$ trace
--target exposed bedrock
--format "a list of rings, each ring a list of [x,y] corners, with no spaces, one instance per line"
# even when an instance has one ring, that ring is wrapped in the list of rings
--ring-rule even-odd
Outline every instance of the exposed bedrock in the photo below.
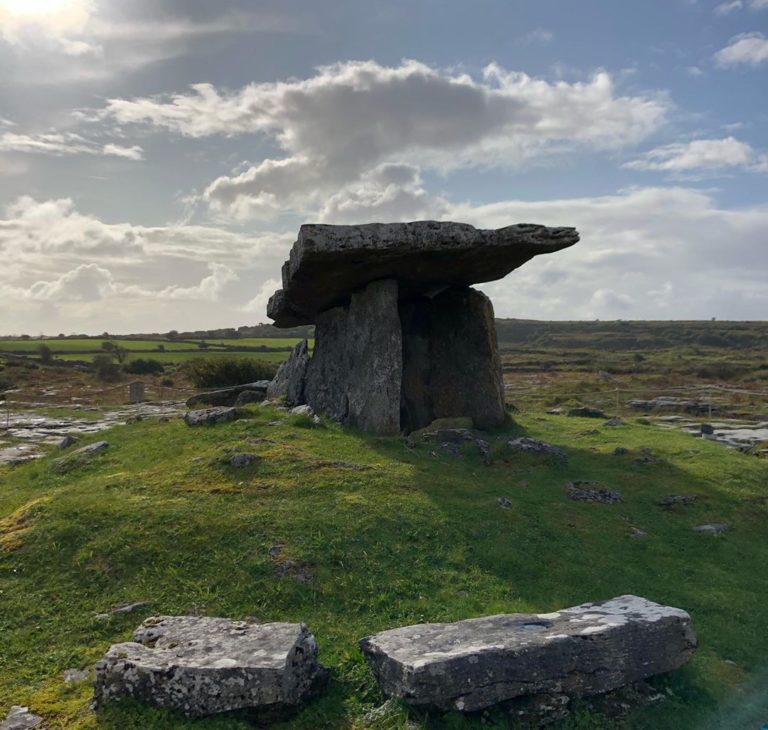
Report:
[[[552,613],[498,615],[450,623],[413,625],[385,631],[361,640],[360,645],[384,693],[415,705],[434,706],[445,710],[476,711],[520,696],[544,693],[577,697],[604,693],[656,674],[677,669],[689,660],[697,645],[689,614],[680,609],[664,606],[636,596],[627,595],[601,602],[585,604]]]
[[[400,299],[406,299],[423,294],[436,287],[463,286],[500,279],[535,256],[560,250],[576,243],[580,237],[574,228],[554,228],[530,224],[519,224],[493,230],[477,229],[467,224],[450,222],[421,221],[409,223],[345,225],[302,224],[298,237],[282,270],[282,288],[269,301],[267,313],[279,328],[313,323],[318,314],[335,306],[346,304],[353,293],[373,281],[392,278],[398,280]]]

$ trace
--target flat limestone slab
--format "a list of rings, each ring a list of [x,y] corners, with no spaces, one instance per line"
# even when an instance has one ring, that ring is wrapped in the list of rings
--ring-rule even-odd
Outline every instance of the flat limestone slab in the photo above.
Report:
[[[554,252],[575,244],[580,237],[574,228],[554,228],[530,224],[519,224],[493,230],[477,229],[471,225],[451,222],[421,221],[409,223],[346,225],[305,224],[301,226],[298,237],[282,270],[282,287],[269,301],[267,313],[279,328],[313,323],[318,313],[347,302],[353,292],[378,279],[397,279],[401,299],[428,292],[435,287],[462,286],[499,279],[537,255]]]
[[[126,696],[157,707],[179,710],[191,716],[200,716],[227,711],[250,708],[271,710],[299,705],[309,692],[318,672],[316,641],[305,625],[288,623],[255,624],[219,618],[184,616],[163,616],[147,619],[134,632],[133,641],[113,645],[96,667],[94,698],[97,707]]]
[[[575,697],[602,693],[651,676],[679,668],[689,660],[697,644],[689,615],[683,610],[658,604],[637,596],[627,595],[601,602],[585,604],[549,614],[518,614],[498,615],[450,623],[414,625],[385,631],[361,640],[360,645],[385,694],[415,705],[430,705],[446,710],[475,711],[518,696],[541,693],[555,693]]]

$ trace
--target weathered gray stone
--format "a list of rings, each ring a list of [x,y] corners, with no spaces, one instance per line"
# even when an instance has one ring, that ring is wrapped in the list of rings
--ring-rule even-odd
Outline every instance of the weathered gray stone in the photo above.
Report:
[[[305,339],[294,347],[287,361],[281,364],[274,379],[270,382],[265,396],[271,400],[284,396],[287,405],[294,406],[303,403],[307,367],[309,363],[308,341]]]
[[[240,392],[234,403],[234,408],[240,408],[252,403],[264,403],[264,398],[263,391],[253,390],[245,390]]]
[[[229,464],[236,468],[244,468],[261,459],[258,455],[247,453],[239,453],[232,455],[229,459]]]
[[[58,445],[61,450],[66,449],[78,442],[77,441],[77,438],[70,434],[68,434],[62,438]]]
[[[575,480],[567,483],[566,488],[570,499],[576,501],[581,501],[608,504],[614,504],[622,501],[621,495],[616,491],[603,488],[599,483],[587,480]]]
[[[270,381],[264,380],[240,385],[201,393],[195,395],[189,398],[186,402],[186,407],[191,408],[203,405],[220,407],[227,406],[233,406],[242,392],[247,391],[255,391],[261,393],[261,400],[265,398]]]
[[[301,226],[298,237],[282,270],[282,289],[271,298],[267,312],[279,328],[312,323],[321,312],[346,303],[354,292],[377,280],[397,279],[403,299],[448,286],[462,286],[499,279],[537,255],[556,251],[575,244],[579,237],[574,228],[548,228],[544,226],[524,224],[510,226],[496,230],[481,230],[467,224],[447,222],[421,221],[420,222],[340,226],[311,224]]]
[[[67,471],[73,468],[87,464],[91,458],[103,452],[110,447],[108,441],[98,441],[75,450],[66,455],[53,460],[51,463],[52,467],[55,471]]]
[[[445,710],[476,711],[519,696],[546,693],[577,697],[607,692],[640,679],[679,668],[688,661],[697,645],[689,615],[680,609],[659,605],[641,597],[626,595],[602,602],[585,604],[552,613],[499,615],[443,624],[423,624],[388,630],[361,640],[360,645],[384,693],[415,705],[434,706]]]
[[[708,524],[695,525],[692,529],[697,532],[704,534],[719,535],[725,533],[729,528],[728,524],[724,523],[706,523]]]
[[[402,339],[397,304],[398,288],[395,280],[375,281],[352,296],[349,307],[338,307],[322,313],[316,323],[316,345],[307,370],[305,399],[315,412],[321,413],[345,424],[378,434],[394,434],[400,431],[400,394],[402,374]]]
[[[221,618],[182,616],[166,616],[148,619],[134,632],[133,641],[113,645],[96,667],[94,698],[97,707],[126,696],[157,707],[179,710],[191,716],[199,716],[239,709],[273,709],[295,707],[306,698],[319,672],[316,641],[305,625],[284,623],[255,624]]]
[[[13,705],[7,716],[0,724],[0,730],[31,730],[34,728],[41,728],[45,719],[30,712],[28,707]]]
[[[72,668],[63,671],[63,679],[65,683],[77,683],[85,681],[89,678],[89,674],[87,670],[83,670]]]
[[[190,411],[184,415],[184,420],[187,425],[191,427],[211,425],[224,422],[232,421],[237,419],[239,414],[237,409],[233,407],[215,407],[217,408],[200,409]]]
[[[551,456],[560,461],[565,462],[568,460],[568,455],[563,449],[549,444],[540,440],[527,437],[519,437],[509,441],[507,446],[516,451],[540,454]]]
[[[569,409],[567,415],[571,417],[596,418],[602,419],[607,418],[606,414],[599,409],[587,406],[580,406]],[[614,423],[609,425],[615,425]]]

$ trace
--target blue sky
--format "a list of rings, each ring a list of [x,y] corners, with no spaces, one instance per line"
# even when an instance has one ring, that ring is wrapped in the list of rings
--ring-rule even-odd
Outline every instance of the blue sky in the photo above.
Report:
[[[4,332],[129,332],[239,325],[265,321],[264,307],[301,221],[353,223],[434,218],[494,227],[520,222],[578,226],[583,240],[570,251],[535,260],[503,280],[486,286],[500,316],[563,319],[701,318],[764,319],[768,305],[768,0],[662,0],[618,3],[601,0],[347,2],[144,0],[128,4],[112,0],[0,0],[0,251],[6,264],[0,271],[0,329]]]

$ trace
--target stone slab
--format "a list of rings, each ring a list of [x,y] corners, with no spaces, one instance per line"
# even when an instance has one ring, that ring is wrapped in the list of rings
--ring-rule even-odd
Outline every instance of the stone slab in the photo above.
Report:
[[[134,632],[133,641],[113,645],[96,667],[94,698],[96,707],[128,697],[156,707],[179,710],[193,717],[240,709],[274,709],[297,706],[306,698],[319,671],[316,640],[304,624],[282,623],[257,624],[220,618],[185,616],[162,616],[147,619]]]
[[[236,386],[198,393],[190,397],[186,402],[187,408],[193,408],[201,406],[226,407],[234,406],[240,394],[246,391],[255,391],[260,393],[262,399],[266,397],[267,391],[270,381],[263,380]]]
[[[385,694],[415,705],[434,706],[444,710],[476,711],[516,697],[540,693],[563,694],[574,697],[603,693],[647,677],[679,668],[689,660],[697,644],[689,615],[683,610],[662,605],[637,596],[627,595],[601,602],[589,603],[552,613],[496,615],[451,623],[420,624],[390,630],[362,639],[360,645]]]
[[[467,224],[449,222],[421,221],[409,223],[346,225],[302,224],[298,237],[282,270],[282,287],[269,301],[267,313],[279,328],[314,323],[319,313],[348,302],[352,293],[377,280],[392,278],[398,281],[400,299],[436,292],[448,286],[463,286],[500,279],[535,256],[567,248],[580,240],[575,228],[554,228],[530,224],[519,224],[493,230],[477,229]]]

